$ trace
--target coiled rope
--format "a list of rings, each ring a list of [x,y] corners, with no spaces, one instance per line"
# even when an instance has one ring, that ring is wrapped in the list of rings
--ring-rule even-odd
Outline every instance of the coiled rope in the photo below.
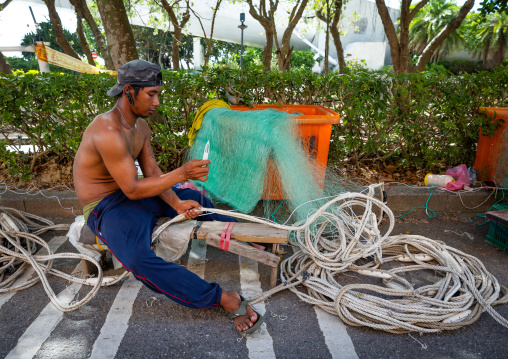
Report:
[[[70,225],[55,225],[52,221],[29,213],[10,208],[0,207],[0,293],[10,293],[25,289],[35,284],[40,280],[46,293],[55,307],[64,312],[71,311],[85,304],[95,296],[101,285],[111,285],[125,278],[125,274],[120,276],[110,277],[103,277],[103,272],[99,263],[89,256],[75,253],[62,253],[56,254],[52,252],[48,244],[37,235],[50,230],[68,230]],[[56,296],[47,279],[47,275],[55,275],[68,281],[93,286],[83,299],[67,305],[61,303]],[[80,278],[53,268],[53,260],[64,259],[84,259],[94,264],[98,269],[98,274],[96,278]],[[30,264],[38,276],[18,285],[13,285],[16,281],[25,271]],[[35,255],[37,245],[42,246],[48,252],[44,255]]]
[[[440,242],[420,236],[410,235],[391,236],[395,221],[392,211],[382,202],[374,197],[375,190],[379,185],[368,186],[368,193],[344,193],[334,198],[313,213],[309,213],[308,220],[289,226],[275,223],[247,215],[216,209],[202,208],[207,212],[223,214],[293,232],[296,253],[281,263],[281,285],[256,297],[250,299],[251,303],[261,302],[281,290],[290,289],[301,299],[340,317],[345,323],[356,326],[365,326],[394,333],[421,332],[429,333],[456,329],[475,322],[485,310],[501,325],[508,327],[508,321],[493,309],[494,305],[508,303],[508,291],[484,266],[479,259]],[[55,306],[62,311],[72,310],[84,304],[94,296],[102,283],[102,268],[90,257],[75,253],[52,254],[45,242],[36,236],[41,231],[53,229],[53,222],[37,218],[47,224],[31,234],[20,231],[22,221],[11,215],[12,210],[3,210],[0,214],[1,235],[16,249],[11,250],[2,245],[2,269],[19,260],[30,263],[37,272],[46,292]],[[69,306],[60,305],[46,279],[48,273],[79,283],[90,285],[87,280],[70,276],[50,267],[55,258],[74,258],[85,259],[95,264],[99,270],[97,280],[91,291],[80,301]],[[418,287],[403,276],[416,271],[432,272],[437,279],[432,282]],[[388,215],[388,229],[383,234],[379,229],[375,209]],[[183,214],[164,223],[153,234],[154,240],[167,226],[185,219]],[[35,246],[31,241],[47,248],[49,254],[45,256],[33,256]],[[366,283],[352,284],[341,284],[352,272]],[[17,211],[18,216],[34,227],[33,215]],[[17,273],[8,277],[9,285],[13,282]],[[15,287],[7,290],[18,290],[23,288]],[[27,249],[20,244],[24,241]]]
[[[415,235],[402,235],[390,236],[395,222],[392,211],[381,201],[373,197],[376,185],[368,187],[368,193],[344,193],[331,200],[301,223],[289,227],[242,214],[216,209],[202,209],[208,212],[227,215],[292,231],[295,238],[296,253],[282,262],[280,276],[282,284],[249,300],[254,304],[262,301],[282,290],[289,289],[301,299],[341,318],[345,323],[356,326],[365,326],[394,333],[420,332],[430,333],[456,329],[474,323],[485,310],[501,325],[508,327],[508,321],[495,311],[491,306],[508,303],[508,290],[487,270],[479,259],[438,241]],[[433,281],[418,287],[403,276],[418,271],[433,273]],[[384,234],[380,232],[374,210],[380,210],[388,215],[388,228]],[[182,215],[166,222],[153,235],[155,239],[167,226],[182,219]],[[353,284],[340,284],[349,280],[352,273],[365,283]]]

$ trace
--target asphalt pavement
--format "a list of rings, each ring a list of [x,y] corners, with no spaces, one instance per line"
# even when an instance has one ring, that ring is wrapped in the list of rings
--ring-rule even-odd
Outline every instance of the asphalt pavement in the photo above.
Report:
[[[196,310],[181,306],[161,295],[153,292],[131,278],[114,286],[101,288],[96,296],[84,306],[72,312],[62,313],[54,309],[40,283],[11,295],[0,294],[0,357],[27,358],[277,358],[507,358],[508,329],[501,326],[486,312],[472,325],[452,331],[435,334],[392,334],[363,327],[346,326],[335,316],[330,315],[301,300],[289,290],[279,292],[264,303],[254,306],[266,317],[266,324],[259,333],[248,338],[240,338],[223,309]],[[445,243],[481,259],[487,269],[494,274],[502,285],[508,286],[508,256],[485,241],[489,225],[474,225],[469,219],[482,222],[472,210],[453,208],[460,199],[470,208],[486,200],[488,208],[492,203],[487,193],[482,197],[450,198],[446,195],[437,194],[435,207],[444,206],[434,219],[427,217],[424,210],[418,209],[396,222],[392,234],[419,234]],[[202,241],[194,240],[180,263],[209,281],[220,283],[223,289],[241,291],[245,293],[258,293],[269,289],[269,267],[215,248],[204,246]],[[76,286],[59,278],[50,277],[49,282],[55,292],[70,301],[82,299],[90,287]],[[42,238],[56,247],[56,253],[77,252],[66,239],[64,232],[43,233]],[[405,207],[392,202],[399,216],[415,207],[421,199],[428,200],[428,192],[422,191],[420,197],[411,192],[415,200],[408,200]],[[54,266],[65,272],[79,271],[79,260],[64,259],[55,262]],[[44,211],[56,213],[59,206],[55,199],[39,200]],[[73,216],[51,216],[56,223],[71,223]],[[508,318],[508,305],[494,307],[504,318]],[[25,209],[32,199],[23,197],[16,205]],[[13,201],[2,194],[2,205],[9,208]],[[73,199],[60,199],[64,206],[71,204]],[[387,200],[390,206],[390,188]]]

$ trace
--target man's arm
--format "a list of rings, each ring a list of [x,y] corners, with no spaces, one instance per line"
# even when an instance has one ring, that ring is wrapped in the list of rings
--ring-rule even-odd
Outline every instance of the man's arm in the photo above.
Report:
[[[164,174],[163,173],[156,161],[154,153],[151,145],[150,138],[149,134],[145,136],[145,140],[143,144],[143,147],[137,159],[143,173],[146,178],[154,177],[158,177]],[[164,200],[164,201],[174,208],[176,208],[180,201],[178,197],[171,188],[158,195]],[[183,179],[172,184],[171,187],[173,186],[186,179]]]
[[[160,195],[176,184],[187,179],[206,180],[208,173],[208,167],[202,167],[211,161],[200,161],[196,160],[185,165],[167,174],[163,174],[160,170],[157,173],[153,168],[149,167],[143,169],[151,173],[148,178],[137,179],[137,171],[134,162],[128,150],[127,141],[122,133],[114,128],[108,128],[95,137],[94,143],[112,177],[127,197],[131,199],[141,199]],[[146,146],[150,147],[149,138],[144,141],[142,153],[146,151]],[[140,155],[141,159],[140,165],[145,166],[146,162],[145,156]]]
[[[157,163],[153,151],[150,140],[150,135],[149,130],[145,134],[145,138],[142,149],[137,159],[144,175],[148,178],[162,176],[163,173]],[[184,201],[180,200],[173,190],[170,188],[158,195],[167,203],[179,213],[187,212],[193,208],[199,208],[199,204],[194,201]],[[208,167],[199,167],[206,175],[197,179],[204,182],[208,177]],[[202,165],[200,160],[193,160],[190,162],[186,163],[183,167],[191,165]],[[171,187],[181,182],[181,180],[174,183]],[[211,161],[206,161],[207,165]],[[178,170],[169,173],[168,175],[176,171]],[[189,179],[188,177],[183,180]],[[195,177],[190,179],[196,179]],[[194,215],[190,216],[194,218]]]

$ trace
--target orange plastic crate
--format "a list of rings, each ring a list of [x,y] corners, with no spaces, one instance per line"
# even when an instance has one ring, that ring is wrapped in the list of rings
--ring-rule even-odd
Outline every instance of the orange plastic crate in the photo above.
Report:
[[[480,108],[481,112],[486,112],[486,115],[494,120],[498,119],[502,119],[505,121],[494,136],[490,137],[483,135],[481,129],[479,138],[475,163],[474,167],[477,171],[478,179],[482,181],[493,181],[495,173],[505,173],[508,169],[504,167],[508,166],[507,160],[500,163],[501,157],[508,148],[508,108],[493,108]],[[499,165],[504,168],[498,168]]]
[[[262,110],[270,108],[286,112],[291,114],[300,113],[295,119],[299,126],[299,133],[305,150],[310,154],[311,160],[316,161],[316,165],[320,168],[325,168],[327,164],[332,125],[340,122],[340,118],[339,114],[322,106],[316,105],[254,105],[253,108],[233,105],[231,108],[237,111]],[[278,200],[283,199],[283,194],[281,191],[275,192],[268,189],[276,187],[280,188],[280,181],[276,167],[272,160],[269,160],[267,176],[265,180],[265,191],[263,199],[268,200]],[[322,183],[324,183],[324,178],[322,178]]]

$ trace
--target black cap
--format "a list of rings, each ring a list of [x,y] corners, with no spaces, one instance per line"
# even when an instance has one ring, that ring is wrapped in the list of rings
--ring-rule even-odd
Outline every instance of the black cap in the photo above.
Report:
[[[141,60],[133,60],[121,66],[118,70],[117,82],[107,93],[108,96],[115,97],[122,93],[124,86],[128,85],[145,87],[162,86],[162,74],[159,66],[147,61]]]

